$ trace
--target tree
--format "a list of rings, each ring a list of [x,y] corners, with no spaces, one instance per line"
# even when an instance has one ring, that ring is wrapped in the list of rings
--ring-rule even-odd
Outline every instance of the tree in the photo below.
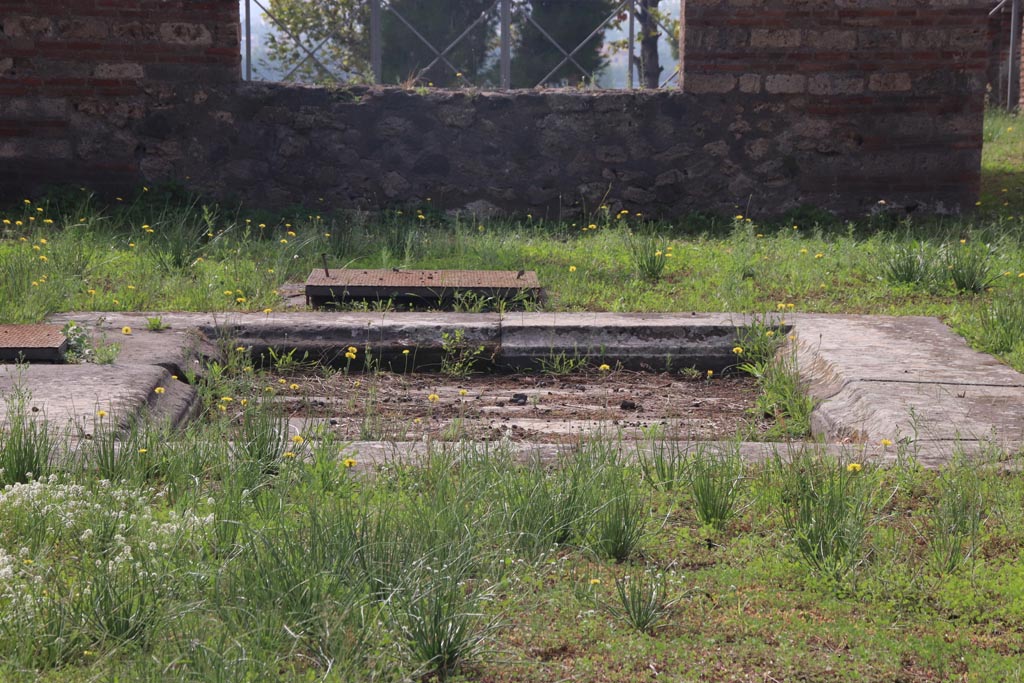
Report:
[[[390,5],[393,11],[385,11],[382,18],[383,82],[389,84],[415,82],[432,83],[439,87],[464,85],[467,81],[472,83],[486,71],[497,25],[497,16],[493,13],[469,31],[445,57],[454,68],[455,72],[440,60],[428,69],[437,56],[410,29],[407,22],[429,41],[438,52],[443,51],[485,12],[493,5],[493,0],[391,0]]]
[[[323,82],[371,82],[373,77],[369,61],[369,42],[367,38],[369,19],[369,4],[363,0],[269,0],[264,16],[273,30],[267,36],[268,61],[284,75],[294,69],[292,80]],[[314,54],[315,59],[308,54],[318,47]],[[299,42],[306,46],[307,51],[300,47]]]
[[[522,9],[569,54],[580,44],[615,10],[616,0],[533,0]],[[565,57],[532,22],[526,21],[522,25],[511,64],[511,85],[516,88],[529,88],[539,85],[579,85],[586,77],[574,63],[567,62],[543,84],[541,82]],[[584,69],[595,77],[607,67],[608,59],[601,53],[605,35],[602,29],[572,57]]]

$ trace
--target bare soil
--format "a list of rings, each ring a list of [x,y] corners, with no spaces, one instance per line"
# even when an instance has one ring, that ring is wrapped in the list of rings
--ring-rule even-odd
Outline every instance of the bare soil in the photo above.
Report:
[[[556,376],[531,374],[488,375],[454,378],[433,374],[381,374],[291,378],[300,387],[279,397],[292,417],[319,422],[344,440],[416,440],[426,437],[448,441],[463,439],[484,440],[507,438],[516,441],[556,443],[570,442],[594,433],[612,434],[631,439],[654,435],[672,438],[710,440],[734,438],[738,433],[753,439],[771,423],[753,412],[758,389],[749,376],[691,378],[678,374],[620,371],[588,371]]]

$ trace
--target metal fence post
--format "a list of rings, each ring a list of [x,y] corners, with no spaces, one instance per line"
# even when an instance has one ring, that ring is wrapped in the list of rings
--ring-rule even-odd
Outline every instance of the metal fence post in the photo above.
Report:
[[[371,12],[370,21],[370,36],[371,68],[373,72],[374,80],[374,84],[383,84],[382,60],[381,0],[370,0],[370,8]]]
[[[251,65],[252,57],[252,52],[251,48],[252,44],[251,17],[251,0],[245,0],[244,10],[245,26],[245,59],[246,63],[245,76],[246,81],[252,81],[252,69]]]
[[[500,0],[500,77],[502,89],[508,90],[511,89],[511,10],[512,0]]]
[[[629,15],[627,58],[627,89],[634,89],[634,78],[633,74],[634,62],[635,32],[635,14],[636,0],[630,0]]]
[[[1014,94],[1018,92],[1019,86],[1019,82],[1015,83],[1015,76],[1019,79],[1018,71],[1015,67],[1020,62],[1020,48],[1018,42],[1018,23],[1020,19],[1021,0],[1013,0],[1011,12],[1010,44],[1009,48],[1007,94],[1007,110],[1012,110],[1016,108],[1016,104],[1013,100]]]

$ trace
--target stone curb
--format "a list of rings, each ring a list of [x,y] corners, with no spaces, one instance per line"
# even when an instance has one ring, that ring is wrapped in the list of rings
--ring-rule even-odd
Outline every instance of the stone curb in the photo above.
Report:
[[[147,313],[94,313],[53,315],[51,322],[75,320],[111,335],[128,325],[133,334],[117,338],[123,349],[116,367],[153,365],[180,370],[198,368],[201,357],[217,357],[218,342],[244,345],[255,354],[285,347],[321,360],[342,360],[347,346],[357,346],[361,358],[368,349],[382,368],[401,369],[408,358],[401,351],[411,349],[417,369],[437,368],[443,353],[442,334],[462,330],[466,345],[482,346],[488,363],[501,369],[534,368],[540,357],[586,355],[592,363],[618,363],[631,368],[693,367],[720,370],[735,363],[736,328],[748,324],[750,316],[723,314],[551,313],[478,314],[426,313],[160,313],[170,329],[158,333],[145,330]],[[820,402],[812,416],[813,436],[830,443],[861,444],[894,450],[898,444],[912,443],[919,459],[935,465],[948,460],[955,449],[977,454],[995,446],[1012,452],[1024,445],[1024,376],[985,354],[970,350],[965,341],[935,318],[801,314],[762,318],[781,325],[795,338],[790,347],[809,393]],[[132,403],[124,390],[118,390],[127,407]]]

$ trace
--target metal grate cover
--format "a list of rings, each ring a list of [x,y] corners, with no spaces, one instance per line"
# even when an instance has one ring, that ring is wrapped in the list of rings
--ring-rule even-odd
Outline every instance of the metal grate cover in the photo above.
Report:
[[[67,341],[61,331],[61,326],[42,324],[30,325],[0,325],[0,361],[12,361],[22,359],[28,361],[45,361],[58,362],[63,360],[67,345]]]
[[[306,299],[312,306],[321,306],[334,302],[354,300],[380,300],[391,299],[397,302],[416,302],[428,304],[449,304],[456,296],[468,293],[483,297],[506,300],[520,298],[537,299],[542,296],[539,281],[535,271],[414,270],[386,269],[319,269],[312,272],[306,282]]]

